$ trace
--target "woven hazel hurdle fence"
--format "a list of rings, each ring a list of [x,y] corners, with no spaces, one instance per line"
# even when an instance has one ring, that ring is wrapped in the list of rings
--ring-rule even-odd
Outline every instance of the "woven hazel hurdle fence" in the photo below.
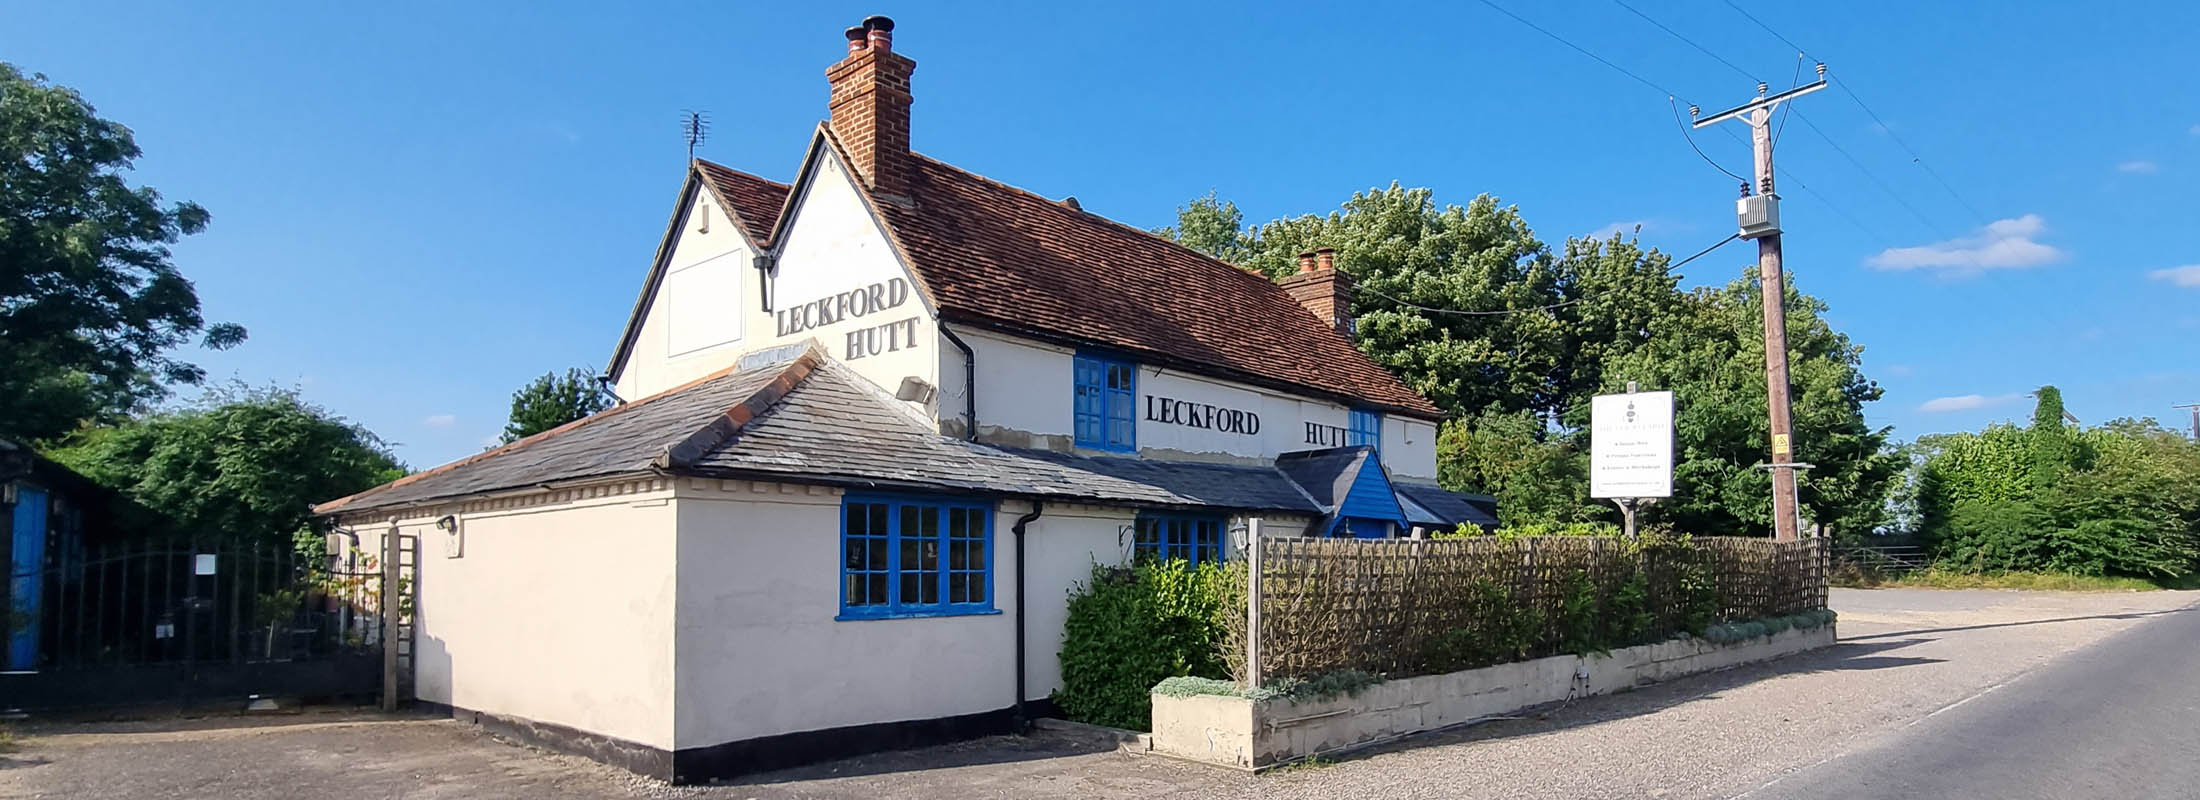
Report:
[[[1777,617],[1826,607],[1828,556],[1823,538],[1792,542],[1727,537],[1633,541],[1601,537],[1538,537],[1505,539],[1384,540],[1265,538],[1259,543],[1259,676],[1249,675],[1245,643],[1250,622],[1232,624],[1227,647],[1232,675],[1242,682],[1309,677],[1347,669],[1398,677],[1440,673],[1569,652],[1588,652],[1669,638],[1685,630],[1700,633],[1709,624]]]

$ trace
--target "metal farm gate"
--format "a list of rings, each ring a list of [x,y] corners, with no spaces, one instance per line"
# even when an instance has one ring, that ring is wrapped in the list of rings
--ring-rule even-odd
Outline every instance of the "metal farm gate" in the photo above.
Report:
[[[254,700],[278,698],[372,698],[383,691],[385,671],[382,600],[390,584],[404,594],[408,584],[385,578],[381,554],[364,554],[354,547],[326,557],[301,555],[292,548],[233,542],[178,541],[123,542],[46,554],[38,568],[13,571],[5,620],[10,645],[6,671],[0,673],[0,712],[26,713],[154,706],[247,708]]]

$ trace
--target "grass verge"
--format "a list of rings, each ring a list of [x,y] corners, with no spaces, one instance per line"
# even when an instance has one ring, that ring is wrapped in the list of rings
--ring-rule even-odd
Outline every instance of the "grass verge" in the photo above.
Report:
[[[1836,574],[1833,585],[1849,588],[2009,589],[2022,590],[2095,592],[2146,591],[2165,589],[2200,589],[2200,575],[2188,575],[2173,579],[2088,576],[2060,573],[2027,572],[1963,573],[1934,569],[1927,569],[1895,577],[1866,573]]]

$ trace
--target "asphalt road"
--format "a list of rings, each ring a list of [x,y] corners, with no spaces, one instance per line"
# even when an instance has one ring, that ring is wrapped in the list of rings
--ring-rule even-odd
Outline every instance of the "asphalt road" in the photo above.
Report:
[[[2200,612],[2170,614],[2122,632],[2026,675],[1993,685],[1921,717],[1868,746],[1824,760],[1741,796],[1755,800],[1787,800],[1915,797],[1938,798],[2115,798],[2133,800],[2200,797]]]

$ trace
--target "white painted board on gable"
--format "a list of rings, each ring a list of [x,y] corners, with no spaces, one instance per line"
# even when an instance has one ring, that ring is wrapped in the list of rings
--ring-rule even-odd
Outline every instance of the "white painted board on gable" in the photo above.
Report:
[[[667,354],[674,357],[741,340],[743,336],[745,302],[741,295],[742,271],[747,260],[740,251],[722,254],[668,273],[660,292],[667,309]]]
[[[1670,496],[1673,449],[1673,394],[1668,391],[1595,396],[1592,401],[1591,464],[1592,496],[1598,498],[1661,498]]]

